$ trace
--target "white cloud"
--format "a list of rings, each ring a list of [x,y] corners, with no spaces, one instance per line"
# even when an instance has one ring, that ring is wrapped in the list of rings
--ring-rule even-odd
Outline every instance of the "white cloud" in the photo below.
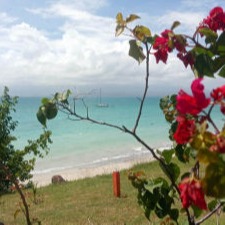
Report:
[[[105,0],[81,0],[83,1],[77,0],[62,0],[57,2],[59,3],[55,3],[61,5],[66,5],[70,7],[71,8],[77,9],[81,11],[87,11],[92,12],[92,13],[97,11],[99,9],[107,5],[107,1]]]
[[[0,22],[3,26],[4,23],[4,25],[13,23],[13,22],[17,21],[17,18],[9,16],[8,14],[4,12],[0,12]]]
[[[62,89],[74,87],[81,88],[91,88],[105,87],[104,94],[122,94],[125,92],[135,95],[141,91],[144,84],[145,72],[145,63],[142,63],[139,67],[136,61],[128,56],[129,43],[128,43],[129,37],[122,36],[117,38],[114,35],[115,23],[114,19],[100,16],[95,13],[98,9],[106,4],[104,1],[87,1],[57,1],[45,8],[33,10],[29,9],[29,12],[35,13],[36,16],[43,16],[46,18],[53,17],[61,19],[61,26],[58,28],[62,34],[53,40],[46,30],[42,26],[41,30],[27,22],[19,22],[11,19],[5,15],[9,22],[12,21],[15,23],[0,26],[0,66],[1,70],[0,77],[2,85],[7,85],[18,92],[23,95],[47,95]],[[193,76],[190,71],[185,69],[183,65],[173,54],[169,59],[166,65],[162,64],[156,64],[154,57],[151,58],[150,69],[150,93],[165,93],[174,90],[179,87],[189,86],[187,80],[191,82]],[[174,20],[180,20],[185,31],[189,31],[193,25],[199,22],[202,18],[202,14],[188,12],[172,11],[168,12],[163,17],[155,18],[155,29],[162,25],[164,28],[169,28]],[[100,6],[96,6],[96,2],[101,2]],[[148,16],[144,17],[144,23]],[[176,82],[179,78],[180,84]],[[85,4],[89,6],[86,9]]]
[[[61,85],[65,86],[78,85],[100,85],[105,83],[110,84],[115,83],[115,78],[114,73],[121,70],[121,67],[128,66],[128,62],[127,51],[128,43],[122,42],[114,37],[114,32],[107,32],[115,27],[108,28],[113,24],[109,22],[107,27],[106,24],[109,19],[103,20],[99,19],[92,31],[88,30],[91,26],[87,24],[87,30],[76,25],[73,21],[67,21],[66,25],[62,28],[63,34],[61,38],[56,40],[52,40],[46,37],[44,33],[25,23],[17,24],[3,30],[0,39],[0,64],[3,71],[0,76],[4,78],[5,85],[16,86],[18,81],[22,84],[28,84],[31,86],[55,86],[57,87]],[[122,61],[120,66],[115,67],[116,63],[118,66],[118,60]],[[121,80],[126,79],[126,71]],[[89,15],[90,21],[93,22],[90,13]],[[93,20],[97,17],[93,15]],[[98,26],[103,28],[98,30]],[[87,35],[87,31],[91,34]]]
[[[184,33],[190,32],[192,35],[196,28],[202,20],[204,16],[204,14],[203,13],[187,12],[182,12],[172,11],[163,16],[158,19],[159,24],[162,26],[163,26],[168,29],[169,28],[170,28],[174,21],[178,21],[182,24],[176,29],[176,31],[178,30],[181,32],[186,32]]]

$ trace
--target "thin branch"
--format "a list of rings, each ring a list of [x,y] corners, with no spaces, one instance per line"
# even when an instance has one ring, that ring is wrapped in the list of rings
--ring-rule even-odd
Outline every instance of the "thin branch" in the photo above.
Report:
[[[215,131],[217,134],[220,133],[220,132],[213,120],[212,121],[211,114],[213,107],[214,109],[215,104],[212,104],[207,114],[204,110],[203,112],[206,116],[206,117],[209,122],[210,124],[211,122],[211,124],[215,130]]]
[[[216,212],[218,211],[216,210],[218,210],[225,204],[223,203],[219,203],[215,208],[202,218],[200,220],[195,223],[195,225],[198,225],[202,223],[209,218]]]
[[[139,109],[139,110],[135,124],[133,130],[134,133],[136,133],[136,131],[137,127],[138,127],[142,112],[143,108],[144,102],[145,101],[148,89],[149,77],[149,62],[148,45],[146,42],[145,44],[147,56],[146,59],[146,72],[145,85],[143,97],[142,96],[141,103]]]
[[[65,112],[67,115],[74,116],[80,120],[87,121],[88,121],[95,124],[111,127],[119,130],[124,132],[124,131],[123,127],[105,122],[99,121],[91,118],[87,115],[86,117],[82,116],[74,111],[71,110],[68,106],[68,105],[63,104],[59,102],[57,103],[59,107],[62,107],[62,110],[61,111]]]

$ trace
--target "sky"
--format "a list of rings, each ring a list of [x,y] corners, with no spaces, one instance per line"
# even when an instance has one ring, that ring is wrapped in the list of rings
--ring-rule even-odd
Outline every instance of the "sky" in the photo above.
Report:
[[[149,27],[152,34],[158,34],[171,27],[173,21],[178,20],[182,23],[175,31],[192,35],[195,29],[214,6],[222,6],[225,10],[225,0],[173,0],[169,1],[165,0],[63,0],[0,0],[0,92],[4,86],[8,86],[12,95],[25,96],[46,96],[69,89],[73,92],[87,92],[101,89],[105,96],[142,96],[145,79],[145,63],[139,64],[132,58],[128,56],[130,38],[127,34],[115,38],[116,16],[119,11],[126,17],[131,14],[138,15],[142,18],[129,26],[133,28],[136,25],[143,25]],[[166,64],[161,63],[157,64],[154,58],[150,58],[150,68],[149,95],[165,95],[176,92],[181,88],[188,90],[194,77],[190,69],[185,69],[182,63],[172,54]],[[221,85],[222,79],[205,79],[205,84],[208,89],[217,85]]]

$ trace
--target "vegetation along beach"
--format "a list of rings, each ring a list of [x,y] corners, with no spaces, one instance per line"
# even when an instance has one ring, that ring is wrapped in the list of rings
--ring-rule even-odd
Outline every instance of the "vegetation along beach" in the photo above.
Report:
[[[224,225],[225,200],[225,128],[224,124],[225,106],[225,5],[222,0],[210,1],[176,0],[168,3],[162,0],[136,2],[132,1],[90,0],[79,1],[75,0],[38,1],[32,2],[25,0],[15,2],[9,0],[0,2],[0,89],[2,93],[0,99],[0,225],[54,225],[59,224],[120,225],[131,224],[190,225],[211,224]]]

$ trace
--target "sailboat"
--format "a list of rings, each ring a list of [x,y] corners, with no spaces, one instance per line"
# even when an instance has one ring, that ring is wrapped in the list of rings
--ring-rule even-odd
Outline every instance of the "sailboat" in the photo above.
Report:
[[[99,104],[98,102],[97,107],[107,107],[110,106],[106,103],[103,103],[102,100],[101,94],[101,90],[100,88],[99,99]]]

